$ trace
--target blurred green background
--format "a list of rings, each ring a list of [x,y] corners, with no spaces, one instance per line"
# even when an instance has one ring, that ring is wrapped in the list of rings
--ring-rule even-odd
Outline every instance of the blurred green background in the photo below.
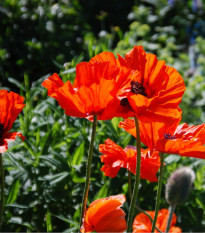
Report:
[[[86,160],[89,143],[91,123],[86,120],[66,116],[55,100],[48,97],[45,88],[41,87],[42,81],[54,72],[59,73],[64,81],[75,79],[75,65],[82,61],[87,61],[93,56],[103,51],[110,51],[123,55],[135,45],[143,45],[145,50],[156,55],[178,70],[184,79],[187,88],[180,106],[183,111],[183,121],[192,124],[200,124],[205,122],[205,2],[201,0],[109,0],[100,1],[90,0],[1,0],[0,5],[0,84],[1,88],[18,92],[26,98],[26,106],[18,119],[14,124],[13,130],[21,131],[27,139],[22,143],[20,139],[10,145],[10,149],[3,155],[6,184],[6,196],[4,221],[2,231],[9,232],[30,232],[34,231],[43,232],[75,232],[78,226],[80,206],[85,179]],[[117,127],[120,119],[114,118],[114,120],[98,123],[93,162],[89,198],[89,203],[98,198],[124,193],[128,199],[123,210],[128,211],[129,202],[126,169],[121,169],[117,177],[113,179],[104,176],[100,170],[102,166],[99,155],[98,145],[104,142],[108,137],[123,147],[135,144],[135,139]],[[191,166],[197,175],[191,194],[186,202],[175,209],[178,219],[177,225],[181,227],[184,232],[205,232],[205,161],[198,159],[181,157],[177,155],[166,155],[166,162],[164,184],[172,171],[183,165]],[[142,180],[139,195],[138,205],[145,210],[154,210],[156,190],[156,183],[152,183]],[[168,206],[164,199],[164,186],[161,207],[167,208]]]

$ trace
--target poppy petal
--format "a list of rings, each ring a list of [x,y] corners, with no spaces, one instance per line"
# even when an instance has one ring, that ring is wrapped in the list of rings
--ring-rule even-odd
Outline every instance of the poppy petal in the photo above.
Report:
[[[104,175],[112,177],[112,178],[116,176],[120,168],[125,168],[132,172],[134,175],[136,172],[136,148],[134,148],[130,146],[128,146],[124,149],[119,146],[109,139],[105,140],[105,144],[101,144],[99,147],[99,151],[105,155],[100,155],[101,159],[101,162],[105,163],[104,164],[104,165],[101,169],[104,173]],[[140,176],[142,179],[146,179],[150,181],[151,182],[157,182],[157,178],[156,173],[158,172],[160,165],[159,155],[158,152],[154,152],[150,157],[150,149],[144,150],[142,148],[141,153],[141,172]]]
[[[81,228],[81,232],[90,232],[94,231],[99,232],[123,232],[125,231],[127,227],[125,219],[125,213],[120,208],[125,201],[126,200],[124,195],[119,195],[115,196],[111,196],[106,198],[99,199],[93,202],[86,211],[85,214],[82,227]]]
[[[63,86],[64,84],[60,77],[55,73],[52,75],[42,83],[42,87],[43,85],[46,89],[47,87],[48,93],[48,95],[54,98],[58,97],[57,96],[56,92],[58,89],[59,88]]]
[[[4,130],[3,128],[4,133],[6,133],[10,131],[14,122],[19,114],[21,112],[25,105],[23,102],[24,102],[24,98],[21,96],[13,92],[9,92],[5,90],[0,90],[0,124],[3,125]]]
[[[183,80],[179,73],[173,68],[165,65],[165,61],[158,61],[156,55],[152,54],[146,54],[142,47],[143,46],[135,46],[132,50],[127,53],[124,58],[118,55],[118,59],[121,66],[124,66],[132,69],[138,72],[135,80],[130,82],[131,87],[129,92],[125,92],[131,108],[132,110],[137,116],[141,121],[148,122],[154,121],[159,122],[163,122],[170,125],[178,118],[181,117],[182,111],[178,106],[181,101],[183,94],[185,90],[185,85]]]
[[[143,213],[139,213],[135,218],[133,224],[133,233],[147,232],[151,232],[152,226],[152,224],[148,216]],[[163,232],[167,229],[166,228],[169,212],[167,209],[162,209],[160,210],[159,210],[156,223],[156,227]],[[179,227],[175,227],[176,222],[177,218],[175,214],[174,213],[171,223],[170,232],[175,233],[181,233],[182,231]],[[155,211],[146,211],[153,219]]]

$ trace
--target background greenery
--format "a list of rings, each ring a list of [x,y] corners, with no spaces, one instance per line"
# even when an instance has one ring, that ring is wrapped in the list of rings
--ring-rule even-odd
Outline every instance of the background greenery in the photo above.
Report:
[[[90,124],[86,119],[80,119],[66,116],[54,99],[47,97],[46,91],[41,85],[42,81],[52,73],[56,72],[60,74],[64,81],[75,79],[75,65],[81,61],[87,61],[96,54],[106,50],[123,55],[135,45],[143,45],[146,51],[157,54],[158,58],[166,60],[167,64],[175,67],[181,74],[185,81],[187,89],[184,95],[181,105],[183,112],[183,121],[192,124],[202,124],[205,120],[205,3],[201,1],[154,0],[150,1],[142,0],[111,0],[107,1],[83,0],[33,0],[2,0],[0,4],[0,77],[1,87],[18,92],[26,98],[26,106],[13,127],[14,131],[21,131],[27,139],[22,143],[20,139],[10,144],[10,149],[3,155],[6,180],[6,202],[4,220],[2,231],[40,231],[72,232],[77,230],[79,219],[79,206],[81,202],[85,178],[85,163],[89,144]],[[117,126],[121,119],[114,118],[113,120],[98,123],[93,162],[89,198],[89,203],[98,198],[124,193],[128,199],[123,208],[127,211],[129,203],[127,180],[127,173],[125,169],[121,169],[117,177],[113,179],[104,176],[100,170],[102,166],[99,155],[98,145],[109,137],[124,148],[128,144],[135,145],[135,139]],[[181,227],[184,232],[205,232],[205,160],[181,157],[176,155],[166,155],[166,161],[164,185],[171,172],[180,166],[185,165],[190,166],[196,172],[196,179],[191,194],[186,202],[175,209],[178,219],[177,225]],[[139,195],[139,206],[146,210],[154,210],[156,190],[156,183],[152,183],[142,180]],[[161,207],[168,207],[163,197]]]

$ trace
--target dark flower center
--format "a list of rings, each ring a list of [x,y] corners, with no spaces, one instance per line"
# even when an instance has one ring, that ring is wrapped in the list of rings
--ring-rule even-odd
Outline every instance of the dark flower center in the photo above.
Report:
[[[177,138],[175,136],[170,134],[171,133],[164,133],[164,137],[166,140],[170,139],[171,140]]]
[[[123,98],[120,102],[120,105],[125,106],[129,105],[129,102],[127,98]]]
[[[136,81],[132,81],[131,84],[131,92],[135,94],[140,94],[146,97],[147,95],[145,92],[145,87],[144,89],[143,85]]]

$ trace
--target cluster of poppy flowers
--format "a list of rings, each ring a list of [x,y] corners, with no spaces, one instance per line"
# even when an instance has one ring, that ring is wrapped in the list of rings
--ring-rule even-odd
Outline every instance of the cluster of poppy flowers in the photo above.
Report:
[[[128,119],[135,116],[139,122],[139,130],[141,141],[147,148],[141,150],[141,171],[140,175],[142,179],[146,179],[152,182],[156,182],[157,178],[156,174],[160,166],[160,158],[159,153],[178,154],[182,156],[194,157],[204,159],[205,157],[205,124],[194,126],[190,126],[185,123],[180,125],[182,111],[179,107],[185,89],[185,85],[182,76],[173,68],[165,65],[165,61],[158,61],[155,55],[146,53],[141,46],[135,46],[132,50],[127,53],[124,58],[118,54],[117,60],[112,52],[103,52],[95,56],[88,62],[81,62],[76,67],[76,76],[73,85],[68,80],[65,84],[57,74],[52,75],[41,84],[48,90],[48,95],[56,99],[67,115],[77,117],[86,118],[93,122],[93,117],[97,115],[97,120],[108,120],[114,117],[121,117],[126,119],[118,125],[136,138],[137,133],[133,119]],[[85,213],[81,230],[83,232],[89,232],[93,231],[102,232],[122,232],[126,230],[125,213],[119,208],[125,201],[124,195],[118,195],[94,201],[90,206]],[[120,168],[125,168],[134,174],[136,173],[137,154],[136,148],[132,146],[128,146],[124,149],[114,143],[111,139],[107,139],[104,144],[99,145],[99,151],[104,155],[101,155],[101,162],[104,163],[102,170],[106,176],[112,177],[116,176]],[[6,151],[8,141],[13,141],[17,135],[24,139],[20,133],[9,133],[12,125],[18,115],[24,106],[22,97],[12,92],[0,90],[0,154]],[[134,232],[137,232],[138,227],[144,218],[143,213],[134,219],[133,228]],[[164,215],[166,211],[162,210],[159,214]],[[149,224],[145,224],[148,230]],[[169,232],[181,232],[178,230]],[[141,232],[143,227],[139,227]]]

